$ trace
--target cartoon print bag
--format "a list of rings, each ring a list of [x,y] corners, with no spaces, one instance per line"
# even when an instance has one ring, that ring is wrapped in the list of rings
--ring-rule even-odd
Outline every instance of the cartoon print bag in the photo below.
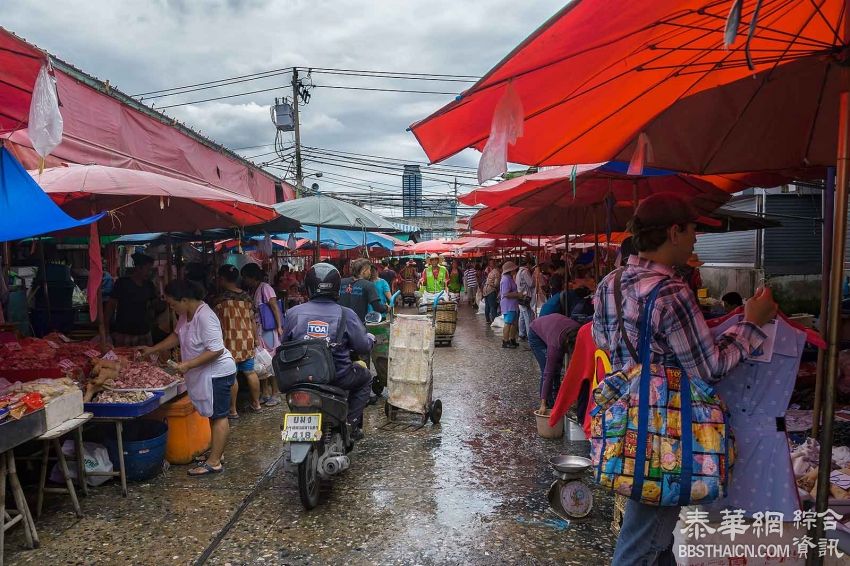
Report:
[[[734,460],[734,438],[728,423],[726,408],[710,386],[679,368],[650,364],[651,315],[661,284],[648,297],[641,324],[638,364],[629,370],[610,373],[593,393],[597,406],[591,414],[591,457],[594,464],[597,482],[621,495],[649,505],[662,506],[681,506],[707,503],[725,496],[729,471]]]

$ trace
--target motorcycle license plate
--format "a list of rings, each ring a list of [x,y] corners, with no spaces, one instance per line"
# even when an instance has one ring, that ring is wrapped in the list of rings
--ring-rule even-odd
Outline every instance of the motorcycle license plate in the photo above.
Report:
[[[284,425],[282,433],[282,439],[286,442],[316,442],[321,439],[322,429],[321,425],[322,415],[319,413],[314,414],[298,413],[288,413],[284,415]]]

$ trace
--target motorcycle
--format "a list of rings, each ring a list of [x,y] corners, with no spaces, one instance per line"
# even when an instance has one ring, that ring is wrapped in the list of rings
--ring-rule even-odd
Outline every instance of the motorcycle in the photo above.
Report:
[[[286,393],[286,399],[290,412],[285,413],[282,431],[282,440],[289,445],[289,461],[297,467],[299,493],[302,504],[307,510],[315,508],[319,502],[320,482],[326,481],[348,469],[350,462],[348,455],[353,446],[347,421],[348,408],[347,391],[333,386],[308,383],[292,386]]]

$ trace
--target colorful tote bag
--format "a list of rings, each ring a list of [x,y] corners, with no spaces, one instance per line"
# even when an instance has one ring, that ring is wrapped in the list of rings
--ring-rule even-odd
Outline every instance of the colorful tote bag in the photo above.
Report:
[[[678,368],[650,364],[651,314],[661,285],[651,292],[644,310],[639,343],[639,364],[626,372],[620,371],[609,374],[593,393],[597,406],[592,412],[591,429],[591,455],[595,468],[597,482],[621,495],[649,505],[662,506],[680,506],[707,503],[725,496],[729,470],[734,460],[734,439],[727,420],[728,411],[709,385]]]

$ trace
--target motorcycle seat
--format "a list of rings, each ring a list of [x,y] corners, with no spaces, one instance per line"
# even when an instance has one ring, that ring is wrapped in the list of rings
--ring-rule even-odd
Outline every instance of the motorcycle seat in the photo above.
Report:
[[[331,385],[325,384],[305,383],[301,383],[292,387],[292,389],[307,389],[332,395],[340,396],[347,399],[348,392],[345,390]]]

